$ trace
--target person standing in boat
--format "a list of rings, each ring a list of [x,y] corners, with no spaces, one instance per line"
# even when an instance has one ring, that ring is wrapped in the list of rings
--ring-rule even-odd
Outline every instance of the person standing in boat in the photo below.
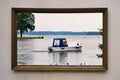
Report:
[[[77,47],[80,47],[79,43],[77,43]]]

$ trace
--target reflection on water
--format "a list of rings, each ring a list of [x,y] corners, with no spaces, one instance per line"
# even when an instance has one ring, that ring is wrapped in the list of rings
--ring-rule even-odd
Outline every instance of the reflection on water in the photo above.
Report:
[[[16,64],[21,65],[102,65],[102,58],[97,58],[96,54],[100,54],[102,53],[100,49],[98,49],[98,44],[102,42],[102,38],[97,36],[59,36],[60,37],[66,37],[68,41],[68,44],[71,44],[73,47],[73,44],[77,42],[81,43],[83,47],[82,48],[82,52],[57,52],[49,53],[48,51],[48,47],[51,46],[53,38],[58,37],[58,36],[47,36],[43,39],[18,39],[17,44],[17,55],[18,55],[17,59],[18,63]]]
[[[33,59],[33,55],[29,54],[18,54],[18,64],[26,65],[30,65],[31,64]]]
[[[67,62],[67,52],[60,52],[59,57],[60,55],[59,62],[61,64],[66,64]]]
[[[53,55],[53,63],[52,61],[53,65],[66,65],[67,63],[67,52],[52,52],[54,53],[49,53]]]
[[[49,54],[52,55],[53,59],[52,58],[51,62],[52,60],[51,65],[78,65],[82,64],[81,61],[82,63],[81,56],[82,58],[81,54],[83,53],[79,52],[54,52]]]

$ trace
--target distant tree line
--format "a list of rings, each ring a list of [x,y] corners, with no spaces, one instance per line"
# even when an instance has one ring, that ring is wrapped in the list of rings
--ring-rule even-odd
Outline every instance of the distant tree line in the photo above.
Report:
[[[35,31],[31,32],[25,33],[25,35],[100,35],[99,32],[76,32],[64,31],[60,31],[56,32],[52,31]],[[19,32],[18,34],[20,34]]]

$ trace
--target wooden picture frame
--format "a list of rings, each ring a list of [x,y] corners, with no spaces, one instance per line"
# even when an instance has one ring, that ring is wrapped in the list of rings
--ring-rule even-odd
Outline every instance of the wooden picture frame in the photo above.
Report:
[[[11,44],[12,42],[11,49],[11,69],[15,71],[88,71],[86,72],[93,71],[100,71],[102,72],[107,70],[108,68],[108,9],[106,8],[13,8],[11,9],[12,13],[11,14],[12,18],[11,16],[12,24],[11,33],[12,37]],[[90,65],[84,66],[85,65],[80,66],[72,65],[67,66],[61,65],[18,65],[17,59],[18,61],[17,46],[17,29],[16,25],[17,27],[16,21],[17,19],[16,14],[20,12],[35,13],[102,13],[103,15],[103,21],[102,19],[103,25],[102,23],[103,27],[103,35],[102,33],[103,39],[103,43],[104,47],[103,45],[102,65],[98,66],[94,65],[95,66]],[[42,43],[41,44],[42,46]]]

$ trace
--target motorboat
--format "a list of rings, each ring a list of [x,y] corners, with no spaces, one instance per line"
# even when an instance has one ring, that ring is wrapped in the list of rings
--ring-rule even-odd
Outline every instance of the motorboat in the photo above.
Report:
[[[67,41],[67,39],[65,38],[54,38],[53,41],[52,46],[48,47],[49,52],[58,52],[62,51],[71,52],[77,52],[81,51],[82,45],[81,46],[78,42],[76,45],[77,46],[68,46]]]

